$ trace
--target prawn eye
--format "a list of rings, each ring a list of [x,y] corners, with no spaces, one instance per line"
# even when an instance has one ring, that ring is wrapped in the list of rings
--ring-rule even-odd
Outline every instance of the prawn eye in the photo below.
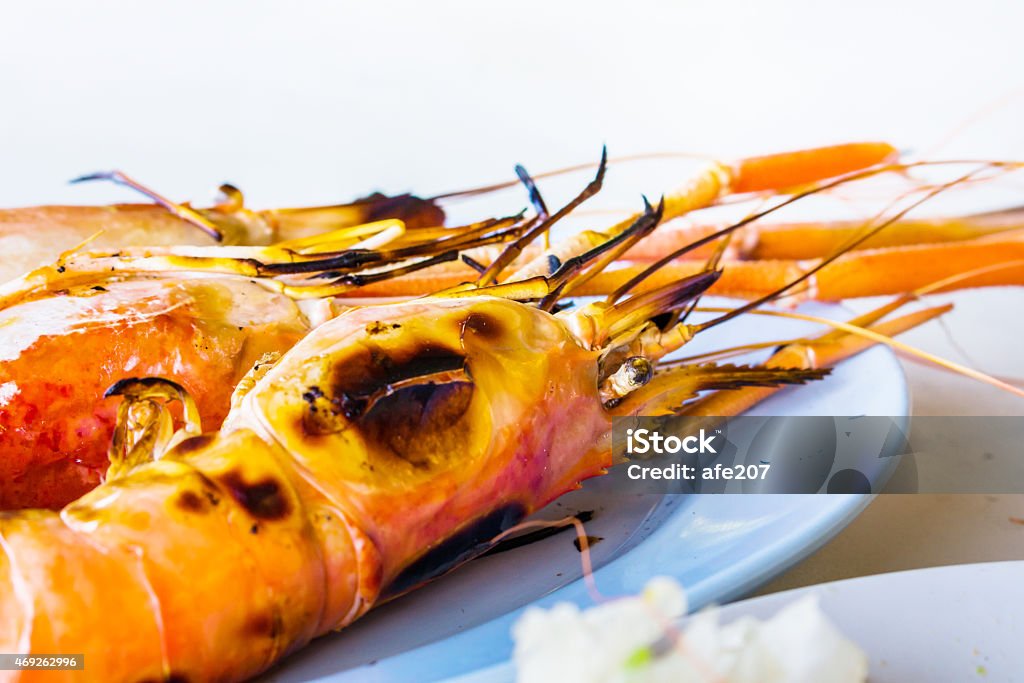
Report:
[[[613,407],[619,403],[623,397],[648,383],[653,376],[654,370],[653,364],[646,358],[641,356],[633,356],[627,358],[616,370],[601,382],[599,392],[603,403],[608,407]]]

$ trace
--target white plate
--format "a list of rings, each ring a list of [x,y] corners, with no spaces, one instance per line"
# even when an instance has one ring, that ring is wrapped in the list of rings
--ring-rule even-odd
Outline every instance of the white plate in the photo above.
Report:
[[[765,619],[806,594],[818,595],[823,610],[843,633],[868,654],[870,683],[962,683],[969,680],[979,683],[1007,683],[1024,678],[1024,593],[1020,585],[1024,570],[1024,562],[1016,561],[938,567],[856,578],[787,591],[727,605],[720,614],[724,624],[745,615]],[[459,683],[508,683],[514,680],[514,669],[509,662],[459,679]]]
[[[557,501],[547,513],[558,518],[576,510],[595,510],[586,532],[605,539],[593,547],[597,585],[607,595],[637,592],[654,573],[677,576],[687,588],[693,606],[727,601],[745,594],[817,549],[863,509],[870,497],[859,495],[740,495],[669,496],[616,494],[597,478],[580,490]],[[465,674],[507,660],[511,651],[509,627],[524,606],[564,600],[589,603],[581,577],[580,560],[569,532],[515,550],[480,559],[431,584],[376,611],[340,633],[320,639],[263,678],[278,683],[305,681],[430,681]],[[826,381],[784,390],[752,411],[762,415],[906,415],[909,400],[900,366],[889,350],[877,347],[841,365]],[[690,345],[690,352],[755,341],[777,340],[812,332],[816,328],[792,320],[747,316],[716,328]],[[811,304],[804,310],[840,318],[849,317],[840,307]]]

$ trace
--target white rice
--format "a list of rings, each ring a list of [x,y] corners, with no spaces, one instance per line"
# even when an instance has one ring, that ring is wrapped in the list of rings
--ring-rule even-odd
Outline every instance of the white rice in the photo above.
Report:
[[[640,596],[618,599],[583,610],[572,604],[558,604],[548,610],[531,607],[513,628],[515,647],[514,659],[519,683],[738,683],[863,683],[867,675],[866,655],[836,629],[822,612],[815,597],[805,598],[788,606],[766,621],[745,617],[726,625],[720,624],[717,609],[704,610],[675,629],[686,610],[685,594],[677,582],[668,578],[654,578]]]

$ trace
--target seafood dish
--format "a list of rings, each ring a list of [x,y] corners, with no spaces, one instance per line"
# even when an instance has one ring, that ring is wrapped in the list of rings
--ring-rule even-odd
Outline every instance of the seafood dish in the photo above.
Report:
[[[174,202],[121,173],[98,174],[145,193],[154,204],[0,210],[0,241],[8,255],[0,302],[0,652],[85,654],[84,671],[0,671],[0,680],[238,681],[257,675],[324,634],[343,629],[375,606],[395,599],[473,559],[528,523],[532,514],[612,467],[611,428],[616,416],[738,415],[788,385],[829,381],[830,367],[876,344],[887,344],[1022,396],[1022,390],[967,367],[917,351],[892,337],[942,316],[950,306],[927,302],[928,294],[966,287],[1018,285],[1024,282],[1024,215],[1015,210],[921,219],[912,212],[940,195],[1019,171],[1018,161],[903,160],[889,143],[861,142],[705,164],[676,189],[622,218],[564,234],[556,229],[602,189],[614,160],[603,154],[591,180],[563,206],[548,208],[536,178],[516,167],[530,208],[446,226],[444,202],[497,190],[489,186],[438,197],[372,195],[345,205],[250,211],[238,190],[226,185],[221,203],[202,210]],[[712,355],[685,356],[687,342],[744,314],[802,317],[823,325],[820,335],[760,345],[768,360],[751,365],[731,361],[753,347],[739,338]],[[885,210],[864,220],[779,222],[783,208],[888,176],[910,183]],[[787,302],[884,295],[884,303],[847,321],[822,319],[786,309]],[[724,223],[706,218],[706,209],[739,206],[745,213]],[[708,293],[736,299],[730,307],[701,306]]]

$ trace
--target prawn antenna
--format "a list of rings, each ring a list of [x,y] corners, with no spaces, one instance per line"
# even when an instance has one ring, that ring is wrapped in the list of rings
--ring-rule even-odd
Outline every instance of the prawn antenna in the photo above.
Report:
[[[607,148],[603,147],[598,170],[593,180],[576,196],[554,214],[532,226],[522,236],[508,244],[477,281],[477,287],[484,287],[495,283],[502,272],[521,254],[524,249],[541,235],[547,233],[551,227],[588,199],[595,195],[601,190],[607,168]]]
[[[137,191],[168,210],[172,214],[197,227],[217,242],[222,242],[224,238],[222,231],[210,220],[194,209],[185,204],[175,203],[154,190],[146,186],[119,170],[96,172],[77,177],[71,180],[72,184],[101,180],[109,181],[114,183]]]
[[[736,308],[717,318],[693,326],[694,333],[706,330],[759,307],[778,298],[799,284],[809,281],[821,270],[875,235],[903,218],[911,211],[943,192],[967,180],[981,172],[982,168],[977,168],[950,181],[932,189],[906,207],[879,224],[864,231],[810,269],[788,283],[770,293]]]

